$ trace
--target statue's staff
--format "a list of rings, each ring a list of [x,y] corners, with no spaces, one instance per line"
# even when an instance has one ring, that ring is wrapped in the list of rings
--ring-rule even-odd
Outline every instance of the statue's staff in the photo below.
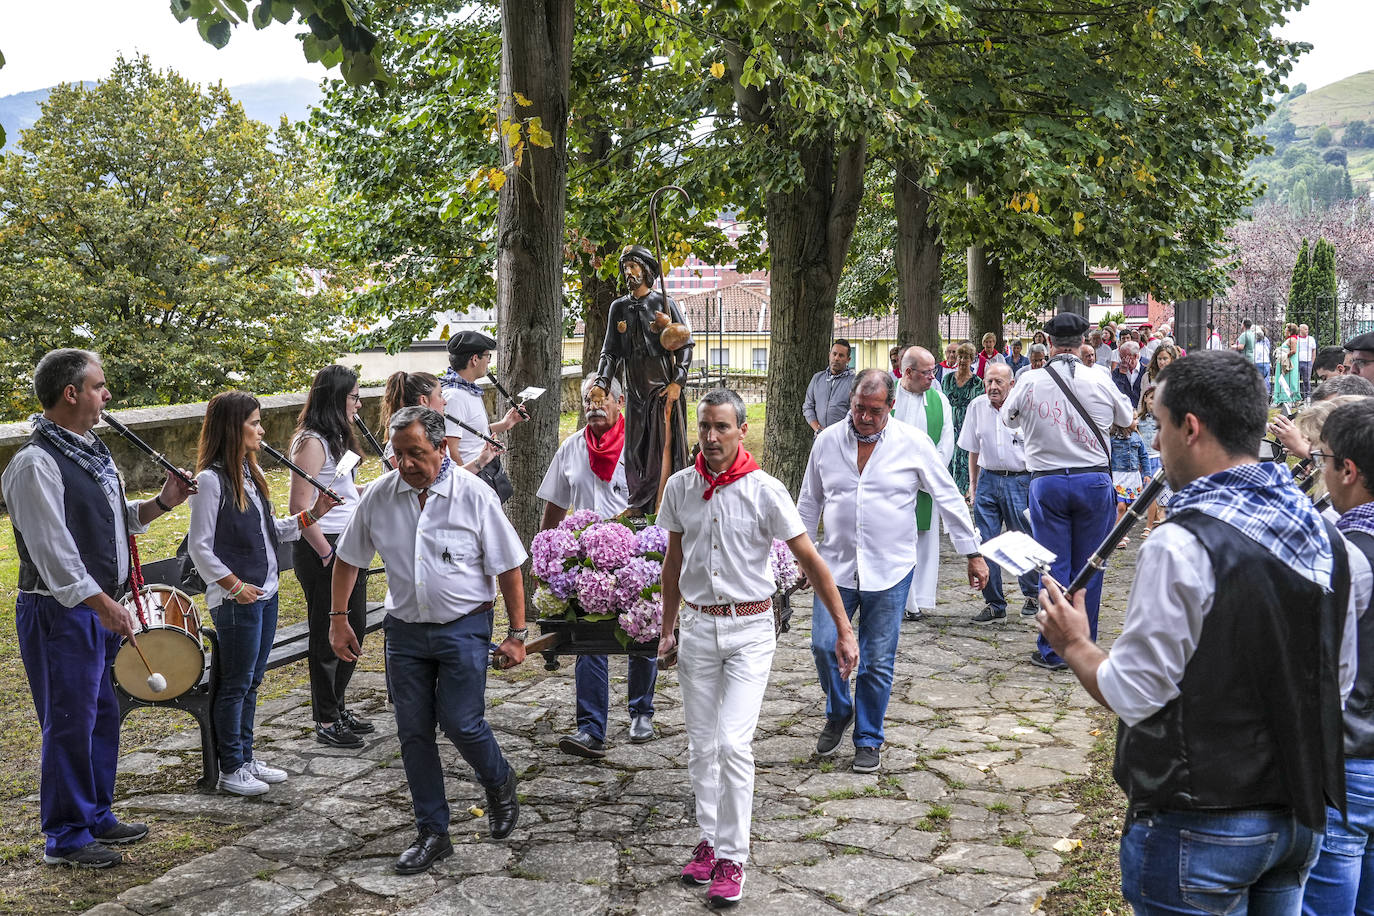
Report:
[[[658,202],[661,196],[667,192],[674,191],[680,194],[690,208],[691,204],[690,197],[684,189],[674,184],[658,188],[651,196],[649,204],[655,249],[654,254],[658,262],[660,287],[663,298],[663,308],[667,312],[669,299],[666,290],[666,284],[658,222]],[[660,506],[667,481],[672,472],[672,459],[671,418],[674,401],[666,398],[663,421],[662,456],[655,506]]]

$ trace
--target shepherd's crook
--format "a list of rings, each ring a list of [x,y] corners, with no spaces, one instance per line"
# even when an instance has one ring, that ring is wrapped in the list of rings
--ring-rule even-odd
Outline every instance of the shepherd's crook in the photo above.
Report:
[[[666,313],[668,306],[668,300],[658,224],[658,212],[657,208],[660,197],[666,192],[675,191],[682,196],[687,205],[691,207],[691,200],[686,191],[679,186],[670,185],[661,187],[652,194],[649,202],[655,249],[654,253],[659,265],[659,273],[660,287],[664,302],[663,306]],[[666,404],[663,418],[662,459],[660,469],[660,478],[655,501],[655,509],[660,505],[667,480],[671,473],[672,461],[672,448],[671,419],[674,403],[670,399]]]

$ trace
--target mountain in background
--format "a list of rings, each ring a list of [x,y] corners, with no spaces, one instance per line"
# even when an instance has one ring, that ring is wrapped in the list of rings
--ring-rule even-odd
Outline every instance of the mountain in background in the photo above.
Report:
[[[1313,129],[1324,125],[1335,129],[1356,120],[1362,120],[1368,123],[1374,122],[1374,70],[1357,74],[1337,82],[1289,99],[1285,104],[1290,118],[1296,127]]]
[[[321,99],[321,91],[317,82],[301,78],[297,79],[261,82],[227,87],[230,94],[242,104],[248,117],[275,128],[283,114],[294,122],[308,118],[310,107]],[[0,96],[0,125],[4,126],[7,142],[4,151],[16,151],[21,131],[32,126],[40,114],[40,106],[50,93],[50,88]],[[88,81],[83,84],[88,87],[93,86],[93,82]]]

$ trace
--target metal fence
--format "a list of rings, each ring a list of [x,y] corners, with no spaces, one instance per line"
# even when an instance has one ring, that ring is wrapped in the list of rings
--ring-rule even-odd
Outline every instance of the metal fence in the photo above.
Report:
[[[1338,345],[1356,335],[1374,330],[1374,303],[1362,300],[1325,297],[1309,308],[1293,316],[1300,319],[1297,323],[1306,323],[1319,346]],[[1211,300],[1207,313],[1218,334],[1226,345],[1234,343],[1243,330],[1243,320],[1248,319],[1255,325],[1263,326],[1269,339],[1277,340],[1282,338],[1285,324],[1291,319],[1286,302],[1278,298],[1258,305],[1253,302],[1237,305],[1223,296]]]

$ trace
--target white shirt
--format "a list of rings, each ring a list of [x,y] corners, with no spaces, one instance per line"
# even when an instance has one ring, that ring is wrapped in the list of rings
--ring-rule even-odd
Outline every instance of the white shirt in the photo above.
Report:
[[[758,469],[736,481],[714,490],[710,501],[703,499],[707,481],[691,466],[672,475],[667,482],[656,521],[659,526],[682,535],[683,562],[679,582],[682,599],[697,606],[752,602],[770,599],[777,587],[770,571],[769,556],[773,540],[789,541],[806,531],[785,487],[778,480]]]
[[[323,436],[310,429],[297,434],[291,445],[291,453],[293,457],[305,438],[314,439],[324,453],[324,463],[314,476],[342,498],[342,502],[321,518],[317,525],[322,534],[337,535],[343,531],[359,503],[360,493],[356,481],[357,471],[356,466],[348,477],[337,475],[337,464]],[[310,503],[314,503],[315,486],[310,485],[311,498]]]
[[[236,572],[222,562],[213,549],[222,488],[222,476],[211,468],[197,474],[197,492],[190,496],[191,517],[188,532],[188,549],[197,571],[206,584],[206,607],[217,608],[227,600],[227,592],[215,581]],[[300,538],[300,527],[296,517],[274,518],[265,510],[256,487],[245,481],[246,495],[260,516],[261,534],[267,557],[267,571],[263,583],[249,582],[263,590],[263,600],[277,593],[279,582],[279,571],[276,553],[272,548],[267,526],[273,523],[278,541],[289,542]]]
[[[1179,524],[1167,524],[1156,527],[1147,542],[1140,548],[1123,630],[1097,671],[1098,686],[1113,711],[1129,726],[1143,721],[1180,694],[1179,685],[1200,638],[1203,623],[1212,606],[1216,585],[1210,558],[1198,539]],[[1347,544],[1352,580],[1350,598],[1344,623],[1339,664],[1342,701],[1352,689],[1357,663],[1356,617],[1369,603],[1374,577],[1363,552]]]
[[[38,589],[33,593],[52,597],[66,607],[74,607],[103,590],[87,570],[65,521],[64,489],[60,470],[55,459],[40,447],[22,447],[7,466],[0,481],[13,526],[23,535],[28,553],[47,589]],[[143,534],[149,527],[139,521],[138,513],[143,501],[127,501],[103,486],[114,517],[119,582],[127,582],[129,573],[128,533]],[[94,434],[87,434],[87,441],[94,441]]]
[[[624,512],[628,505],[628,492],[625,476],[623,447],[610,481],[604,481],[593,472],[590,465],[588,449],[584,430],[579,430],[560,444],[537,492],[538,498],[566,510],[573,507],[591,509],[604,519],[612,518]]]
[[[1219,334],[1213,332],[1208,338],[1206,344],[1206,349],[1211,350],[1216,350],[1225,349],[1225,348]]]
[[[447,413],[484,434],[490,434],[490,426],[483,398],[463,389],[453,386],[443,388]],[[446,437],[459,439],[459,463],[466,465],[480,454],[485,443],[480,437],[462,429],[446,417],[445,422],[445,433]]]
[[[1048,373],[1053,370],[1074,392],[1105,439],[1112,424],[1127,426],[1132,422],[1133,409],[1128,398],[1117,389],[1108,372],[1086,369],[1075,356],[1060,356],[1043,368],[1027,372],[1013,387],[1000,413],[1000,420],[1010,428],[1022,430],[1028,470],[1033,471],[1068,468],[1108,466],[1110,458],[1094,433]],[[1069,376],[1070,365],[1074,370],[1073,378]]]
[[[978,550],[979,538],[969,519],[967,506],[927,433],[903,423],[888,422],[861,475],[857,467],[857,440],[847,421],[827,428],[816,437],[801,486],[798,511],[813,541],[823,519],[825,535],[818,548],[839,586],[875,592],[892,587],[914,568],[916,561],[915,505],[919,490],[930,494],[956,550],[964,555]]]
[[[1310,335],[1304,336],[1299,335],[1297,338],[1298,343],[1297,350],[1297,357],[1300,362],[1309,362],[1314,361],[1317,351],[1317,345],[1314,337]]]
[[[896,388],[896,400],[893,414],[895,418],[924,432],[929,432],[926,416],[926,393],[913,394],[898,384]],[[952,409],[948,399],[938,387],[932,386],[929,390],[939,397],[942,404],[942,426],[939,438],[934,444],[943,461],[947,463],[952,459],[956,443],[953,426]]]
[[[386,612],[397,619],[412,623],[446,623],[468,614],[496,596],[496,575],[521,566],[528,557],[515,531],[503,513],[494,489],[461,467],[453,467],[446,480],[430,489],[423,511],[419,506],[418,491],[406,484],[397,471],[388,472],[368,486],[352,519],[335,545],[338,558],[355,567],[368,568],[375,553],[380,554],[387,572]]]
[[[1269,340],[1266,338],[1262,340],[1256,340],[1253,351],[1255,364],[1261,366],[1268,368],[1272,363],[1270,346]]]
[[[978,454],[977,465],[981,470],[1010,471],[1026,471],[1026,464],[1024,446],[1018,433],[1014,432],[999,420],[1000,411],[993,406],[985,393],[977,397],[970,403],[958,440],[958,446],[968,452]]]
[[[1140,363],[1147,367],[1156,349],[1161,345],[1162,341],[1160,338],[1151,338],[1141,347],[1140,354]]]
[[[1109,367],[1115,364],[1118,360],[1118,351],[1108,344],[1104,343],[1096,347],[1096,365],[1100,365]]]

